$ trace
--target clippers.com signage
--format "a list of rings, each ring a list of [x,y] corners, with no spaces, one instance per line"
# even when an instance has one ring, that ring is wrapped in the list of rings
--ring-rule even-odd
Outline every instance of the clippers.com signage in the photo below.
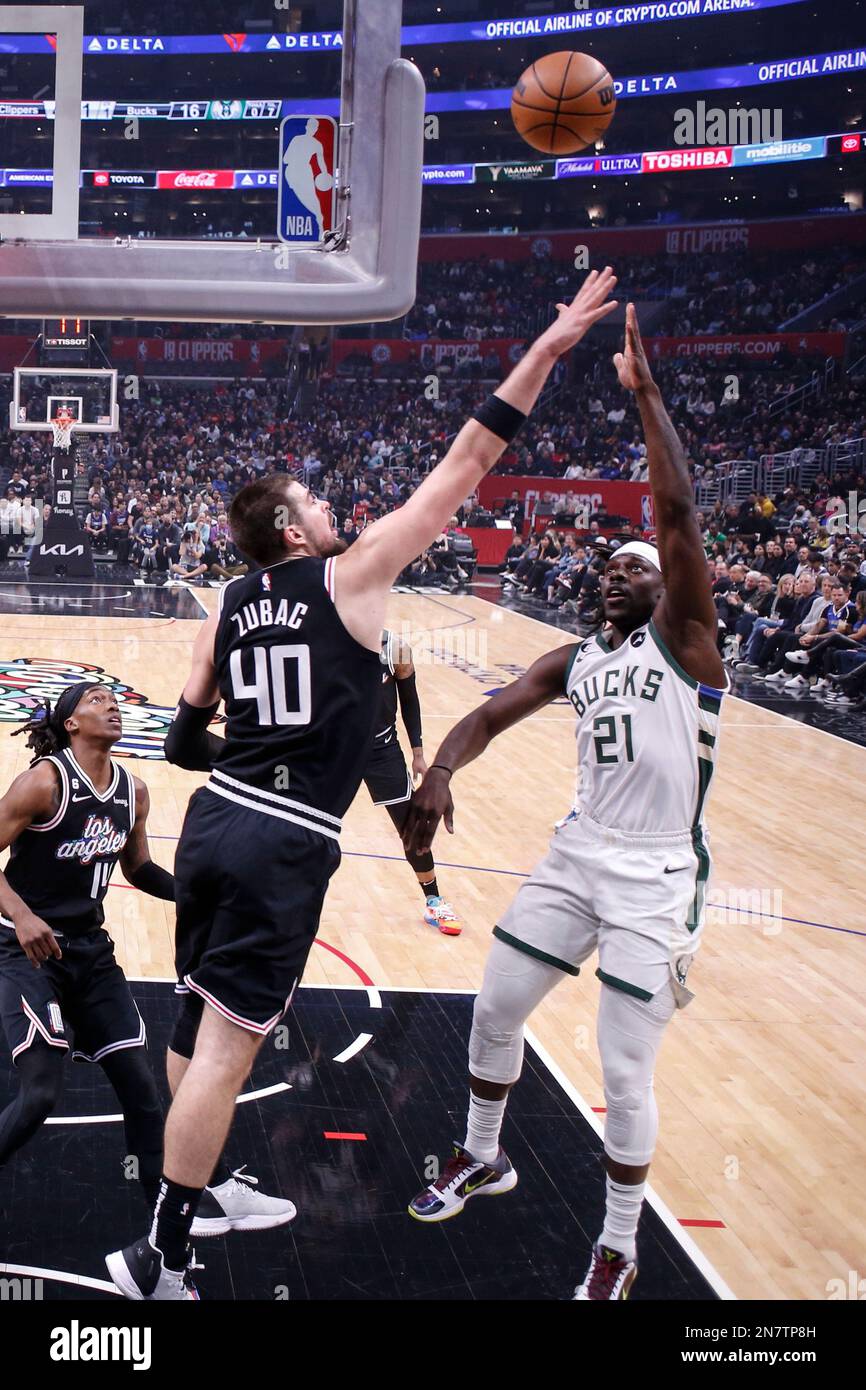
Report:
[[[234,170],[192,170],[170,171],[159,170],[156,176],[156,188],[167,190],[184,190],[197,189],[214,190],[221,189],[232,190],[234,186]]]
[[[650,358],[695,356],[711,358],[738,355],[758,360],[775,358],[788,354],[798,357],[819,354],[828,357],[841,358],[844,354],[845,334],[840,332],[782,333],[762,335],[710,335],[684,338],[652,337],[644,339]]]

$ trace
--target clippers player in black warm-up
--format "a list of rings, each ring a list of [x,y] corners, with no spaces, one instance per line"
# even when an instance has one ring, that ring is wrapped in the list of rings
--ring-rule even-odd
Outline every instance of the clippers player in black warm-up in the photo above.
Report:
[[[0,1167],[38,1131],[59,1098],[63,1061],[73,1039],[73,1058],[100,1064],[117,1094],[124,1115],[126,1153],[137,1156],[139,1177],[151,1210],[156,1199],[162,1163],[163,1115],[146,1052],[145,1029],[104,926],[103,902],[116,863],[130,884],[155,897],[174,901],[174,876],[151,861],[146,826],[150,798],[145,785],[109,756],[122,733],[119,706],[107,685],[84,682],[65,689],[54,706],[41,706],[18,733],[26,733],[36,757],[28,770],[16,778],[0,803],[0,850],[11,846],[11,857],[0,879],[0,1016],[21,1083],[17,1095],[0,1115]]]
[[[411,646],[390,630],[384,630],[379,658],[382,666],[380,704],[372,750],[364,775],[364,782],[375,805],[386,809],[402,842],[402,833],[411,802],[414,778],[423,778],[428,768],[423,753],[420,703],[418,695]],[[452,907],[439,893],[435,862],[430,850],[417,852],[413,849],[404,849],[405,857],[415,872],[425,898],[424,921],[446,935],[459,936],[461,927]],[[397,700],[413,754],[411,774],[406,766],[397,737]]]
[[[165,745],[168,761],[213,775],[191,798],[175,860],[177,915],[176,967],[185,998],[172,1046],[177,1087],[166,1125],[164,1170],[152,1231],[105,1261],[117,1287],[130,1299],[185,1300],[189,1232],[204,1188],[225,1142],[240,1092],[263,1040],[280,1020],[301,977],[316,931],[329,880],[340,863],[340,824],[364,777],[379,708],[381,639],[389,590],[401,571],[433,542],[458,506],[491,470],[532,409],[556,361],[616,306],[607,298],[616,280],[609,268],[589,275],[571,305],[560,305],[558,320],[532,345],[506,381],[463,427],[446,455],[404,506],[368,526],[348,550],[336,535],[329,505],[283,474],[265,477],[240,491],[229,517],[236,545],[261,568],[224,586],[219,611],[204,622],[195,644],[191,672]],[[225,741],[207,730],[221,699],[225,702]]]

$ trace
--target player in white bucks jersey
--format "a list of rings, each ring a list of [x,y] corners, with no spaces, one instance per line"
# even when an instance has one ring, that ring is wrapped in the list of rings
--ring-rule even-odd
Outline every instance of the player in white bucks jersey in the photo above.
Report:
[[[482,753],[492,738],[566,693],[576,713],[579,787],[575,809],[557,829],[546,857],[537,865],[498,924],[474,1013],[469,1049],[470,1101],[466,1135],[443,1166],[440,1177],[412,1200],[409,1213],[420,1221],[439,1221],[457,1214],[471,1195],[505,1193],[518,1181],[499,1139],[509,1090],[521,1074],[524,1022],[549,991],[597,951],[601,985],[597,1032],[607,1107],[605,1131],[606,1201],[604,1224],[575,1297],[579,1302],[625,1299],[637,1273],[636,1233],[659,1125],[652,1083],[656,1054],[669,1019],[691,999],[685,978],[700,939],[709,862],[703,816],[718,745],[719,710],[727,680],[716,645],[717,618],[706,576],[706,563],[686,461],[643,352],[634,306],[627,307],[625,350],[613,359],[622,385],[635,395],[645,435],[658,545],[633,540],[608,559],[601,582],[605,624],[601,634],[556,649],[449,732],[416,796],[404,836],[415,849],[429,847],[441,817],[452,831],[451,775]]]
[[[18,776],[0,801],[0,848],[11,847],[11,857],[0,879],[0,1016],[20,1081],[17,1095],[0,1115],[0,1167],[36,1133],[52,1110],[60,1091],[63,1060],[73,1045],[72,1058],[102,1066],[124,1110],[126,1153],[138,1156],[138,1174],[151,1210],[156,1197],[162,1160],[163,1117],[147,1055],[145,1029],[105,929],[103,902],[116,864],[130,883],[155,897],[174,901],[174,876],[151,861],[146,830],[149,800],[146,786],[109,755],[122,733],[120,710],[112,688],[102,683],[83,682],[62,691],[54,708],[40,706],[21,730],[36,755],[30,769]]]
[[[177,904],[176,965],[184,1002],[171,1054],[177,1089],[166,1124],[165,1163],[155,1221],[150,1234],[107,1257],[109,1272],[129,1299],[181,1298],[190,1225],[235,1113],[235,1101],[265,1037],[278,1024],[299,982],[316,932],[329,881],[339,865],[341,820],[361,785],[375,730],[381,684],[380,645],[390,588],[402,570],[433,542],[461,502],[475,491],[525,421],[558,359],[614,308],[612,270],[590,273],[572,303],[558,306],[558,318],[530,347],[506,380],[459,431],[447,453],[403,506],[366,527],[350,549],[336,535],[329,504],[286,475],[266,476],[238,492],[229,511],[234,541],[261,569],[224,586],[220,611],[204,623],[195,643],[192,668],[165,744],[168,759],[190,770],[210,771],[210,781],[191,798],[176,856]],[[225,739],[207,730],[220,701],[226,705]]]

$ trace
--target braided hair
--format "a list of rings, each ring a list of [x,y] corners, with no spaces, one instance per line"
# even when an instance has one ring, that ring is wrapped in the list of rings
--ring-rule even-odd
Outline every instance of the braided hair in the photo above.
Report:
[[[48,699],[38,705],[26,721],[13,732],[12,736],[27,734],[27,747],[33,750],[32,767],[40,758],[58,753],[70,744],[70,736],[64,727],[66,720],[71,717],[80,701],[89,690],[100,687],[100,682],[82,682],[64,689],[53,707]]]

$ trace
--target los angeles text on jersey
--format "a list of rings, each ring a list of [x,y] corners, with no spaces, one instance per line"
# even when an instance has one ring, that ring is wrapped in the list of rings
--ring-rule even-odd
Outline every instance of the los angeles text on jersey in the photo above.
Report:
[[[97,856],[119,855],[128,840],[128,830],[118,828],[110,816],[90,815],[87,820],[81,836],[74,839],[60,842],[55,853],[57,859],[79,859],[83,865],[87,865]]]
[[[288,600],[282,598],[275,611],[273,601],[265,597],[246,605],[236,613],[231,614],[231,621],[237,625],[237,635],[242,636],[261,627],[284,626],[296,630],[302,626],[304,617],[308,611],[308,605],[301,602],[295,602],[290,611]]]
[[[569,692],[569,698],[580,718],[589,708],[603,698],[621,698],[630,697],[655,702],[666,674],[662,669],[650,668],[642,672],[638,665],[628,665],[624,667],[606,670],[602,678],[597,675],[586,678]],[[642,679],[639,687],[638,682],[639,675]]]

